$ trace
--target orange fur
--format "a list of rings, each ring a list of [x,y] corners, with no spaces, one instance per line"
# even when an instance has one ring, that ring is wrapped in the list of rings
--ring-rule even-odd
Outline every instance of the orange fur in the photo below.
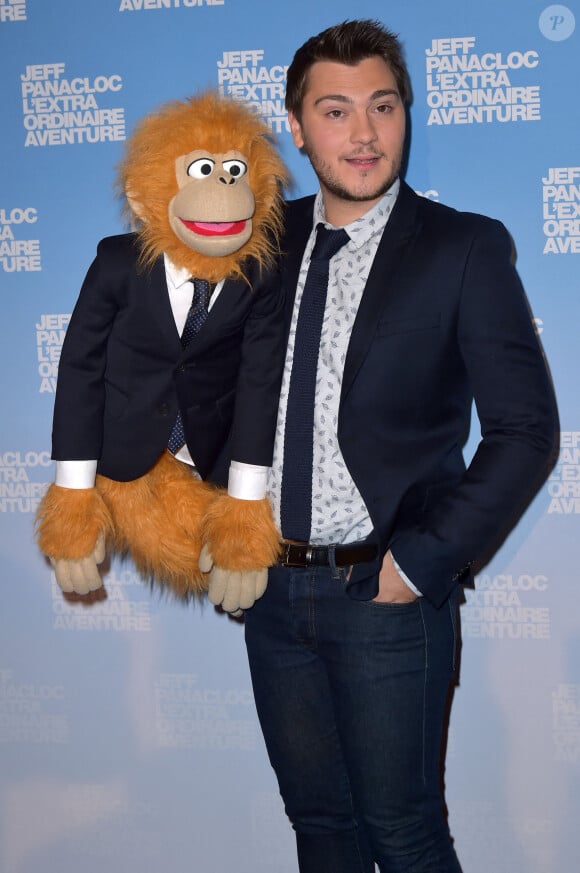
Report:
[[[110,513],[98,492],[94,489],[68,489],[51,483],[39,507],[36,517],[37,534],[39,546],[44,554],[57,560],[79,560],[91,554],[94,550],[98,534],[102,532],[107,542],[114,535],[114,525]]]
[[[282,226],[282,188],[288,181],[287,172],[271,141],[271,131],[254,112],[237,101],[222,97],[211,91],[200,96],[165,104],[140,122],[128,141],[125,156],[118,168],[117,187],[123,195],[130,193],[131,199],[139,203],[139,218],[143,221],[139,231],[144,251],[144,265],[149,265],[164,252],[178,266],[187,268],[192,275],[201,275],[214,283],[226,277],[238,278],[244,275],[244,262],[251,257],[264,267],[270,265],[277,250],[276,245]],[[256,201],[251,238],[239,250],[229,255],[214,257],[193,251],[174,234],[169,221],[168,205],[178,189],[174,166],[176,158],[195,149],[207,149],[215,153],[235,149],[244,153],[249,161],[248,180]]]
[[[268,567],[275,563],[280,552],[280,536],[273,519],[270,505],[268,500],[247,501],[231,497],[224,492],[217,495],[209,507],[202,524],[202,541],[208,546],[216,566],[230,570],[248,571]]]
[[[182,597],[205,590],[205,578],[198,569],[198,561],[201,544],[200,522],[207,506],[214,496],[215,489],[198,479],[182,464],[166,452],[145,476],[133,481],[119,482],[98,475],[96,485],[110,511],[115,523],[116,533],[115,550],[129,554],[139,572],[148,580]]]

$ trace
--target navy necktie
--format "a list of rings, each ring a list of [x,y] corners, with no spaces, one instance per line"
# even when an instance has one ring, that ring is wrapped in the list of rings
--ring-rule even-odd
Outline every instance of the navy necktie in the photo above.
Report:
[[[205,322],[208,314],[208,307],[211,290],[210,282],[203,279],[193,278],[194,291],[192,301],[181,336],[182,348],[186,348]],[[174,455],[185,443],[185,437],[182,419],[179,412],[167,444],[169,449]]]
[[[316,240],[312,253],[297,321],[294,350],[287,405],[284,444],[284,454],[281,493],[281,523],[282,533],[285,538],[306,541],[310,538],[312,503],[313,440],[315,390],[320,341],[329,277],[329,261],[338,250],[350,240],[344,229],[330,230],[318,223]]]

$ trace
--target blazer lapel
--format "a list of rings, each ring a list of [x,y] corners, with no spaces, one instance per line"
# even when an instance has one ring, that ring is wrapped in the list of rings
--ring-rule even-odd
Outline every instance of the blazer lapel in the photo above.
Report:
[[[165,272],[164,260],[161,256],[154,263],[151,269],[144,274],[145,287],[144,291],[148,301],[148,305],[153,318],[161,330],[166,342],[174,346],[177,354],[181,351],[181,343],[171,308]]]
[[[292,202],[289,206],[291,211],[287,219],[286,230],[282,246],[282,255],[284,259],[283,276],[283,283],[285,295],[286,317],[286,339],[289,333],[301,264],[307,242],[312,229],[313,219],[314,195]]]
[[[355,321],[346,357],[341,394],[342,403],[352,384],[367,354],[374,337],[377,324],[390,295],[394,294],[398,274],[411,248],[412,241],[419,229],[419,223],[417,206],[419,197],[402,181],[398,198],[385,229],[370,271]]]

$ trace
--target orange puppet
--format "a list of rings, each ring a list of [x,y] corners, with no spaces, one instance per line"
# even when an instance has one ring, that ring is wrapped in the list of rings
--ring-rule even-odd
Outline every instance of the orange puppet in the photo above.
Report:
[[[276,560],[280,541],[265,494],[265,472],[271,461],[283,351],[282,299],[272,277],[282,217],[282,189],[288,177],[264,124],[250,109],[211,92],[165,105],[138,124],[119,167],[118,184],[138,225],[137,232],[102,239],[84,282],[65,337],[59,368],[53,426],[53,452],[57,474],[39,508],[37,527],[39,547],[51,560],[62,591],[84,594],[103,585],[97,566],[108,552],[128,553],[143,576],[182,596],[206,590],[209,577],[230,588],[217,597],[230,612],[250,606],[265,588],[265,568]]]

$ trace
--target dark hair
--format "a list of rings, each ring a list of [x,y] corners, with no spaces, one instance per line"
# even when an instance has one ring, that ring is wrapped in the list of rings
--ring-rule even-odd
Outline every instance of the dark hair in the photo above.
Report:
[[[379,21],[373,20],[346,21],[331,27],[312,37],[297,50],[288,70],[285,105],[299,120],[309,71],[313,64],[319,61],[330,61],[354,66],[368,57],[380,56],[392,71],[403,103],[409,102],[411,95],[409,76],[403,56],[402,48],[397,35],[387,30]]]

